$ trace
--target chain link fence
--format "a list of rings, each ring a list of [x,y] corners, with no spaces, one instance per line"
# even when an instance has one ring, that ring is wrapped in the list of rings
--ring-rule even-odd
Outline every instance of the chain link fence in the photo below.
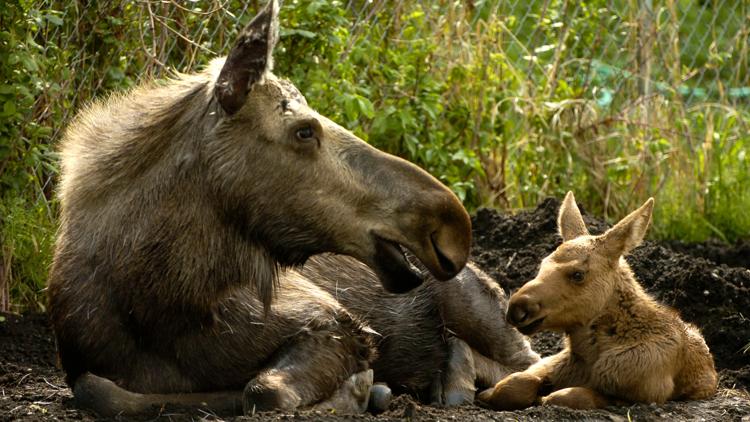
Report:
[[[354,46],[402,51],[423,48],[424,39],[432,43],[425,72],[449,74],[457,69],[481,66],[483,72],[469,75],[478,78],[497,76],[500,83],[475,89],[476,80],[461,87],[456,81],[441,84],[445,89],[466,97],[478,95],[516,101],[554,102],[563,99],[587,99],[572,130],[580,132],[618,119],[669,130],[661,119],[670,118],[650,109],[655,100],[686,104],[710,103],[746,109],[750,99],[748,44],[750,33],[750,2],[731,0],[598,0],[583,2],[563,0],[471,1],[359,1],[333,2],[347,22],[335,22],[347,31],[337,35],[348,45],[339,60],[345,60]],[[142,80],[167,76],[172,72],[190,72],[228,51],[236,33],[254,14],[263,1],[201,0],[79,1],[69,3],[38,1],[38,31],[33,37],[41,48],[52,52],[59,61],[49,67],[64,67],[48,78],[53,88],[39,96],[29,120],[46,122],[54,129],[49,139],[53,145],[78,107],[109,91],[134,85]],[[282,64],[285,50],[309,66],[316,63],[295,47],[312,38],[324,41],[333,34],[330,27],[312,27],[293,20],[316,15],[327,1],[286,1],[282,16]],[[536,198],[515,203],[507,198],[508,181],[503,169],[498,169],[496,151],[479,164],[488,176],[479,182],[490,194],[481,203],[505,206],[530,206]],[[474,135],[468,130],[458,135],[469,140],[462,143],[477,149],[501,142],[496,139],[471,139],[483,136],[479,128],[493,111],[480,105],[466,110],[475,114]],[[417,140],[406,145],[385,147],[430,167],[427,158],[417,159],[419,144]],[[379,61],[358,61],[360,74],[367,75],[384,64]],[[413,97],[413,92],[368,92],[374,102],[383,95]],[[294,79],[305,93],[306,76],[287,75],[284,67],[278,72]],[[353,78],[333,67],[329,67],[331,80]],[[370,131],[370,123],[361,119],[343,123],[362,127],[360,132]],[[703,133],[682,132],[683,136],[698,144]],[[48,113],[50,107],[63,103],[62,113]],[[335,113],[312,99],[311,103],[325,113]],[[451,94],[444,94],[442,102],[453,101]],[[465,189],[454,180],[454,189]]]
[[[750,34],[750,6],[748,2],[732,0],[617,0],[583,2],[558,0],[480,1],[393,1],[372,0],[339,2],[351,22],[349,43],[356,44],[373,35],[372,27],[380,26],[390,30],[378,31],[381,39],[373,40],[375,45],[409,48],[409,44],[398,43],[404,30],[413,31],[414,27],[403,24],[403,14],[422,13],[429,23],[420,34],[410,34],[409,39],[424,37],[437,38],[443,51],[462,50],[454,55],[502,52],[522,71],[531,89],[539,89],[537,82],[543,79],[553,86],[546,91],[555,93],[554,85],[572,72],[583,86],[593,86],[590,92],[600,105],[607,106],[620,96],[663,95],[678,101],[710,101],[735,104],[750,101],[750,79],[748,49]],[[60,85],[53,95],[39,97],[39,111],[29,118],[45,119],[43,104],[56,104],[62,99],[66,106],[62,118],[54,124],[53,143],[77,108],[93,98],[115,88],[132,85],[146,78],[163,77],[171,71],[188,72],[227,52],[238,29],[252,17],[259,6],[259,1],[145,0],[130,2],[80,0],[69,4],[52,1],[36,1],[38,32],[32,36],[39,48],[53,50],[65,59],[63,78],[52,77],[49,82]],[[477,51],[471,42],[488,34],[498,41],[495,45],[482,45],[488,52]],[[440,36],[452,26],[469,26],[459,38]],[[316,2],[287,1],[286,8],[309,7]]]

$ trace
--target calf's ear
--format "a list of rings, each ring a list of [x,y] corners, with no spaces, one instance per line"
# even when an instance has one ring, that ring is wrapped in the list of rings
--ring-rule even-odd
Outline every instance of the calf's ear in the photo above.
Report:
[[[579,209],[575,200],[573,192],[569,191],[566,195],[560,208],[557,221],[560,234],[564,241],[568,241],[581,236],[588,235],[589,233],[586,227]]]
[[[620,256],[625,255],[642,242],[645,236],[650,224],[652,216],[654,202],[654,198],[649,198],[642,206],[624,218],[600,237],[601,247],[603,248],[605,255],[613,259],[619,259]]]
[[[247,95],[253,84],[259,81],[266,73],[271,71],[273,66],[272,53],[278,39],[278,18],[279,4],[278,0],[271,0],[240,33],[226,60],[215,84],[214,93],[219,103],[226,113],[231,115],[235,113],[244,105]]]

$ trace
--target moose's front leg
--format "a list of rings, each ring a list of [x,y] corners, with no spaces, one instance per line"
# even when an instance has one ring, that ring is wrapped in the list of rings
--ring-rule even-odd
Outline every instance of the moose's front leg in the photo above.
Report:
[[[341,310],[330,323],[320,325],[310,324],[278,350],[270,364],[246,385],[243,395],[243,409],[246,414],[258,411],[275,410],[290,410],[310,405],[332,397],[340,388],[348,388],[345,382],[348,378],[357,394],[350,394],[354,400],[364,401],[341,411],[356,408],[366,409],[369,395],[369,388],[372,384],[372,375],[367,372],[369,361],[372,357],[372,347],[368,334],[362,331],[361,327]]]
[[[472,349],[467,343],[458,338],[452,337],[447,339],[448,353],[448,360],[442,380],[442,389],[439,399],[442,404],[446,406],[458,406],[464,404],[473,402],[475,394],[475,381],[477,377],[474,362]]]
[[[356,373],[347,379],[332,396],[325,400],[314,405],[313,409],[324,411],[335,410],[337,414],[357,414],[364,413],[368,408],[371,392],[373,388],[373,378],[374,374],[372,368],[368,370]]]

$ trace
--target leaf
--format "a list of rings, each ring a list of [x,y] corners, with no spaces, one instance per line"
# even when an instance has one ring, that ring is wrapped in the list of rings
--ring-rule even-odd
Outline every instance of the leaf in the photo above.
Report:
[[[35,72],[38,71],[38,67],[35,60],[32,57],[25,55],[21,56],[20,55],[20,60],[26,69],[31,72]]]
[[[47,14],[43,16],[48,22],[56,26],[62,26],[63,24],[63,19],[58,16],[51,14]]]
[[[15,114],[16,112],[16,107],[15,102],[11,100],[4,103],[3,110],[3,116],[11,116]]]
[[[371,101],[366,98],[361,96],[357,96],[357,101],[359,108],[360,113],[364,114],[368,119],[374,118],[374,107]]]
[[[27,99],[34,100],[33,96],[29,90],[25,85],[16,85],[17,91],[18,89],[18,94],[25,99]]]
[[[122,69],[112,66],[108,71],[108,76],[112,79],[116,81],[121,81],[125,76],[125,75]]]
[[[357,104],[356,103],[356,98],[350,94],[344,94],[344,99],[343,103],[344,107],[344,113],[347,119],[347,120],[351,121],[355,120],[358,116]]]
[[[285,29],[287,30],[282,30],[280,34],[281,37],[285,37],[294,35],[298,35],[304,38],[312,39],[316,37],[318,35],[313,32],[305,30],[299,29]]]

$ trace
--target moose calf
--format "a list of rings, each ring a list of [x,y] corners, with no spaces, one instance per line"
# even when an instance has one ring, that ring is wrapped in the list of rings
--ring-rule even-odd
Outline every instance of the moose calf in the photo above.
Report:
[[[537,277],[526,284],[510,298],[506,319],[526,335],[546,329],[566,332],[566,345],[563,351],[540,361],[524,371],[512,374],[479,395],[479,399],[495,409],[508,410],[524,408],[538,403],[559,405],[575,408],[597,408],[624,402],[662,403],[668,400],[704,399],[714,395],[717,385],[717,376],[711,354],[697,327],[683,321],[673,309],[658,303],[642,289],[623,257],[643,240],[651,219],[653,204],[652,198],[601,236],[593,236],[588,233],[572,192],[568,192],[558,215],[558,227],[564,242],[552,254],[543,260]]]

